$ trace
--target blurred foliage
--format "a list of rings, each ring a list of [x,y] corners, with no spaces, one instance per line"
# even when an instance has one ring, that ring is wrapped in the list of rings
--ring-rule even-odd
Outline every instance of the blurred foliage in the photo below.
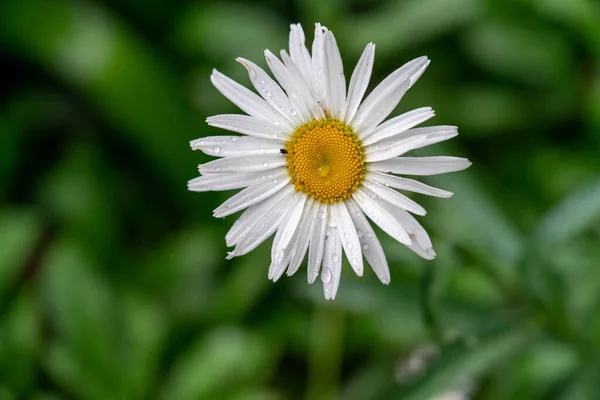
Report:
[[[453,391],[484,400],[529,399],[591,400],[600,398],[600,89],[600,6],[596,0],[360,0],[243,2],[140,0],[109,2],[87,0],[0,0],[1,103],[0,123],[0,399],[185,399],[277,400],[290,399],[429,399]],[[302,273],[274,284],[267,280],[268,244],[244,257],[226,262],[223,236],[234,219],[212,221],[211,212],[229,193],[192,194],[184,186],[207,157],[189,151],[188,140],[218,133],[201,122],[208,115],[235,110],[210,84],[208,77],[213,66],[246,83],[245,72],[232,59],[240,55],[260,62],[264,48],[277,50],[286,46],[288,23],[300,21],[311,39],[312,23],[319,21],[335,31],[349,74],[367,42],[377,43],[374,83],[411,58],[426,54],[434,62],[400,106],[401,110],[429,105],[438,112],[433,123],[459,125],[460,138],[419,153],[465,155],[474,162],[468,171],[427,180],[457,193],[450,200],[419,198],[430,212],[422,221],[431,234],[439,257],[427,263],[390,239],[381,237],[391,265],[392,284],[382,287],[371,272],[359,280],[346,267],[337,300],[326,305],[318,285],[308,286]]]

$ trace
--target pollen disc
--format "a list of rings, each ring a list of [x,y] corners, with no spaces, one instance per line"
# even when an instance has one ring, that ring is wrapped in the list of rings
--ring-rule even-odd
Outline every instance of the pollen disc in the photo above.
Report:
[[[290,139],[286,144],[287,160],[287,167],[291,181],[296,189],[323,203],[332,203],[349,198],[362,182],[366,172],[364,150],[355,133],[346,125],[336,119],[324,119],[309,122],[297,128]]]

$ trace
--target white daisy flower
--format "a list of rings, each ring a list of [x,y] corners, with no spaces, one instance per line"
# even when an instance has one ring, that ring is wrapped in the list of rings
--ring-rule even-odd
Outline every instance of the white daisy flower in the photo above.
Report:
[[[366,217],[395,239],[425,259],[433,259],[435,255],[428,234],[411,214],[426,215],[424,208],[394,188],[439,197],[450,197],[452,193],[398,175],[433,175],[462,170],[471,165],[467,159],[452,157],[404,157],[408,151],[452,138],[458,134],[455,126],[414,127],[434,116],[433,109],[426,107],[414,110],[385,121],[407,91],[424,72],[429,63],[428,57],[420,57],[402,66],[385,79],[362,101],[368,86],[374,62],[375,45],[369,42],[358,62],[347,87],[339,50],[333,33],[317,23],[311,53],[306,49],[304,32],[299,24],[290,26],[289,52],[281,50],[281,60],[269,51],[265,51],[266,61],[275,79],[251,61],[241,58],[236,60],[246,68],[257,94],[215,70],[210,78],[216,88],[247,115],[229,114],[208,117],[207,124],[243,135],[204,137],[191,142],[191,148],[221,158],[198,166],[201,176],[188,182],[189,191],[205,191],[243,189],[214,210],[214,217],[220,218],[245,210],[226,235],[226,245],[235,247],[226,258],[247,254],[275,233],[268,278],[276,282],[285,272],[289,275],[295,274],[308,252],[308,282],[313,283],[320,274],[326,299],[334,299],[338,289],[342,264],[342,250],[357,275],[363,275],[363,255],[383,284],[389,284],[390,272],[382,246]]]

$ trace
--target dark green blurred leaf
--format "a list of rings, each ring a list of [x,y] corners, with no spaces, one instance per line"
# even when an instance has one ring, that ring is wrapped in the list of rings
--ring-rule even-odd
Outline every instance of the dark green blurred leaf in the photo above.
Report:
[[[165,322],[160,312],[154,307],[133,294],[123,297],[100,276],[82,250],[70,240],[62,240],[52,248],[44,265],[43,295],[48,306],[56,336],[47,349],[46,367],[51,375],[65,387],[85,398],[94,399],[117,398],[146,399],[156,366],[157,351],[164,335]]]
[[[343,38],[348,41],[348,47],[352,49],[354,53],[359,54],[367,43],[371,41],[377,44],[377,55],[383,56],[435,39],[477,18],[483,10],[483,3],[475,0],[411,0],[400,2],[389,2],[375,11],[359,19],[348,20],[343,28]]]
[[[155,173],[161,177],[169,177],[168,185],[172,189],[181,189],[172,195],[179,198],[185,192],[184,185],[174,182],[184,182],[187,176],[193,175],[193,157],[186,142],[196,136],[202,127],[183,103],[185,96],[170,67],[156,55],[149,52],[139,39],[99,3],[87,1],[61,0],[50,2],[43,0],[33,0],[25,2],[17,0],[4,0],[0,17],[0,33],[5,39],[0,44],[6,49],[23,54],[37,62],[65,83],[82,93],[102,114],[112,124],[120,129],[126,140],[144,152],[156,166]],[[35,36],[29,33],[32,26],[37,27]]]
[[[14,302],[10,310],[1,316],[0,323],[0,387],[20,398],[24,398],[30,395],[35,386],[37,364],[41,347],[41,335],[39,323],[40,317],[36,300],[30,291],[23,291],[19,297]]]
[[[600,181],[596,180],[585,184],[579,189],[570,194],[543,217],[533,233],[531,243],[532,247],[528,250],[533,253],[543,250],[547,250],[552,246],[556,244],[574,239],[577,235],[585,230],[595,226],[600,219]]]
[[[0,214],[0,299],[3,299],[4,295],[21,271],[26,268],[26,264],[30,256],[35,250],[35,246],[41,235],[42,226],[35,213],[25,209],[5,209]]]
[[[288,26],[275,14],[267,8],[252,6],[241,3],[230,4],[222,3],[216,3],[211,5],[201,4],[194,5],[182,13],[182,19],[179,23],[175,43],[185,54],[199,54],[207,56],[214,60],[224,60],[231,65],[236,57],[242,57],[257,61],[259,65],[265,65],[263,53],[268,47],[273,53],[278,54],[279,50],[287,47],[288,39]],[[245,76],[246,72],[241,66],[240,70]],[[310,33],[310,26],[304,28]]]
[[[493,21],[487,20],[482,24],[471,29],[465,37],[465,44],[472,58],[482,66],[494,73],[519,80],[528,85],[560,85],[569,84],[564,80],[572,73],[573,55],[566,38],[548,27],[531,21],[518,21],[515,16],[511,16],[510,21],[497,20]]]
[[[600,365],[596,362],[595,364],[587,365],[575,376],[571,377],[570,382],[565,382],[565,386],[561,391],[552,393],[550,395],[559,400],[582,400],[595,399],[600,397],[600,387],[598,383],[600,380]]]
[[[160,398],[165,399],[191,400],[210,399],[221,396],[248,382],[256,383],[266,378],[271,374],[280,349],[279,344],[256,332],[252,332],[233,327],[221,327],[209,332],[206,337],[200,339],[178,359],[166,382]]]
[[[459,343],[446,348],[442,348],[440,357],[432,362],[432,365],[428,366],[424,374],[415,382],[409,386],[401,388],[392,388],[385,394],[385,398],[394,399],[400,398],[405,399],[425,400],[441,394],[459,385],[466,385],[499,363],[507,360],[515,354],[525,345],[535,338],[537,334],[533,329],[524,327],[521,323],[521,326],[508,325],[501,330],[490,335],[482,337],[473,345],[467,345],[463,343]]]

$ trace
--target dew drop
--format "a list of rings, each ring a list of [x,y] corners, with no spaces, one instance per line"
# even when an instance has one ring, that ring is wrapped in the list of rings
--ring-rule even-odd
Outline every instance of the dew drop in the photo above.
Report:
[[[269,167],[268,166],[268,163],[266,162],[265,162],[261,165],[265,168]]]
[[[214,146],[213,150],[215,154],[216,153],[217,154],[221,152],[221,150],[220,146]]]
[[[269,136],[274,139],[275,139],[279,137],[280,136],[276,133],[273,133]]]
[[[365,244],[362,246],[364,250],[368,250],[369,249],[369,245],[367,244]]]
[[[297,115],[297,111],[295,109],[291,109],[290,111],[291,115],[295,116]]]
[[[319,219],[324,220],[326,217],[326,212],[323,210],[322,210],[318,212],[318,215]]]
[[[338,262],[339,260],[339,255],[336,253],[335,252],[332,256],[332,261],[334,262]]]
[[[367,237],[370,238],[372,237],[372,233],[371,232],[367,232]]]
[[[360,239],[361,238],[364,236],[364,232],[362,230],[358,229],[357,231],[357,235]]]
[[[331,281],[332,273],[330,269],[328,268],[324,268],[321,274],[321,278],[322,282],[326,284],[330,282]]]
[[[348,242],[347,244],[347,248],[350,250],[354,249],[353,248],[353,246],[352,242]]]

